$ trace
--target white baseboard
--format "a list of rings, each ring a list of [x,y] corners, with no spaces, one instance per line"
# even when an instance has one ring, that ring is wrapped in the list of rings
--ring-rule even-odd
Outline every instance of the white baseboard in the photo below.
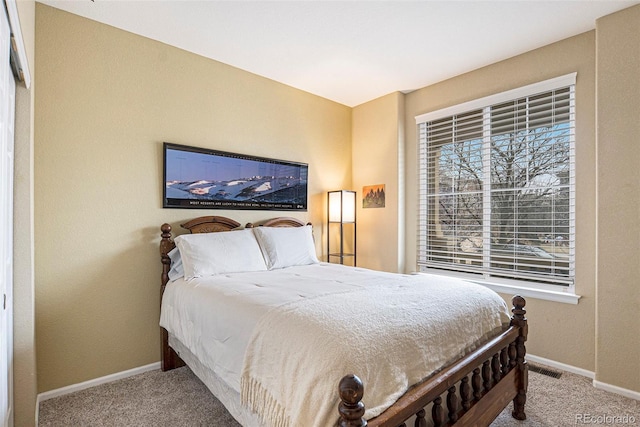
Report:
[[[636,400],[640,400],[640,392],[635,391],[616,386],[598,381],[594,379],[593,384],[595,388],[614,393]]]
[[[591,379],[595,379],[595,373],[591,371],[566,364],[552,360],[530,354],[526,354],[526,359],[531,362],[538,363],[568,372],[583,376]]]
[[[526,359],[532,362],[541,364],[568,372],[583,376],[592,379],[593,387],[600,389],[627,397],[636,400],[640,400],[640,392],[623,388],[621,387],[595,380],[595,373],[587,370],[570,365],[533,355],[527,354]]]
[[[125,378],[142,373],[158,369],[160,369],[160,362],[156,362],[151,364],[116,373],[80,383],[67,386],[38,394],[37,399],[37,407],[39,407],[39,403],[46,400],[86,389],[92,387]]]

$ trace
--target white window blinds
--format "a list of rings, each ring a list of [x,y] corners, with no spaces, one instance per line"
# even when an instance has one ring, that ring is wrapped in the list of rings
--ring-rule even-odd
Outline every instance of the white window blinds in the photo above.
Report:
[[[434,268],[474,273],[486,279],[493,277],[572,285],[574,276],[575,219],[574,186],[574,104],[575,74],[573,74],[415,118],[419,128],[419,202],[418,265],[422,271]]]

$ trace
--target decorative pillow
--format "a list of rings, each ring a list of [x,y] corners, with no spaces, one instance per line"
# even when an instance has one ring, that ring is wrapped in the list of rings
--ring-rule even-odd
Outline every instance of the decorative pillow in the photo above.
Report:
[[[184,270],[184,276],[186,280],[193,278],[229,273],[245,272],[266,270],[267,268],[259,246],[253,233],[250,229],[243,230],[209,233],[189,234],[178,236],[174,240],[180,252]]]
[[[170,251],[167,255],[168,255],[171,261],[170,268],[168,275],[171,282],[179,278],[184,277],[184,270],[181,256],[179,251],[177,247]]]
[[[257,227],[253,228],[257,240],[259,244],[269,269],[277,269],[291,266],[304,265],[319,263],[316,253],[312,233],[312,227],[308,225],[300,227]]]

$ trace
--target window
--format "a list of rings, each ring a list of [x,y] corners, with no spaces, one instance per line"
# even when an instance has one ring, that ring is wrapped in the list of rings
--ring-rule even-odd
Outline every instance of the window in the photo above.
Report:
[[[575,74],[565,76],[425,115],[416,118],[419,129],[419,190],[418,265],[421,271],[436,269],[463,272],[482,280],[525,280],[567,286],[573,286],[574,272],[575,197],[574,150],[574,106]]]

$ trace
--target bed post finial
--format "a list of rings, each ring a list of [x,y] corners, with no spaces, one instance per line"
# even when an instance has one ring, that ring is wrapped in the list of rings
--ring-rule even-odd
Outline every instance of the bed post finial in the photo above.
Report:
[[[364,387],[362,381],[356,376],[351,374],[345,376],[340,380],[339,387],[339,391],[340,401],[338,409],[340,416],[338,423],[338,427],[363,427],[367,426],[367,421],[363,418],[365,411],[364,405],[361,401],[364,393]]]
[[[526,312],[524,309],[526,302],[524,298],[516,294],[512,299],[512,303],[513,307],[512,311],[513,315],[512,320],[512,324],[517,321],[517,325],[520,326],[526,325],[526,320],[525,316]]]
[[[526,394],[528,386],[528,367],[525,358],[526,353],[525,342],[527,338],[528,330],[527,320],[525,316],[526,310],[524,309],[526,302],[523,297],[517,295],[512,298],[513,307],[512,311],[513,315],[511,319],[511,325],[516,326],[520,328],[520,333],[516,340],[516,369],[518,370],[517,383],[517,394],[513,401],[514,407],[512,415],[515,419],[522,420],[526,420],[526,415],[524,409],[526,401]]]

